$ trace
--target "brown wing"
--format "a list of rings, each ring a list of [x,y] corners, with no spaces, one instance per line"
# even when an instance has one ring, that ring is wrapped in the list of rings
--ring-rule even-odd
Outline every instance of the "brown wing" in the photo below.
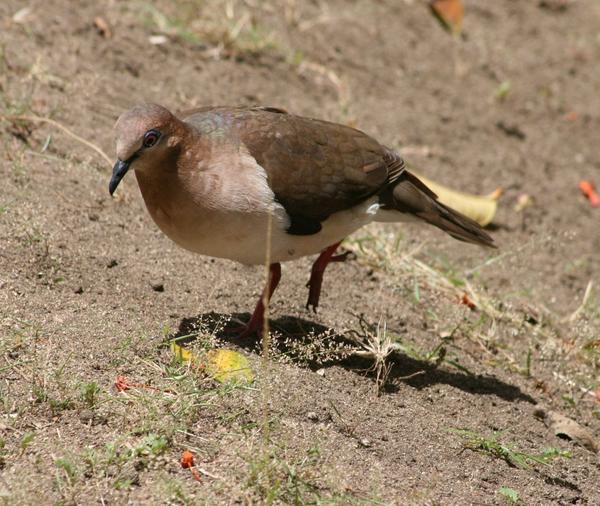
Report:
[[[241,113],[242,121],[238,121],[240,139],[252,155],[267,173],[270,185],[277,199],[284,207],[292,219],[292,225],[288,231],[295,234],[305,234],[316,233],[321,227],[320,223],[332,214],[358,204],[391,182],[402,172],[404,165],[401,158],[361,131],[343,125],[286,114],[277,109],[250,109]]]
[[[179,117],[192,124],[204,135],[230,143],[240,142],[266,171],[270,187],[291,218],[289,233],[302,235],[317,233],[321,228],[321,222],[334,213],[356,205],[396,180],[404,169],[404,163],[400,157],[361,131],[343,125],[291,115],[282,109],[271,107],[234,108],[228,107],[206,107],[181,113]]]

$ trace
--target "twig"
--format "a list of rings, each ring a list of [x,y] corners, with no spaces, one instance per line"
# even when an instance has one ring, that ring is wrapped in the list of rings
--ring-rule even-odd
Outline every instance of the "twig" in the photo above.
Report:
[[[424,370],[420,370],[405,376],[396,377],[395,379],[402,381],[405,380],[410,379],[417,376],[424,374],[425,374],[426,371]]]
[[[9,365],[0,368],[0,373],[4,373],[3,372],[22,365],[32,362],[32,360],[22,360],[13,363],[9,363]]]
[[[205,475],[214,479],[218,479],[220,480],[223,478],[219,476],[211,473],[209,472],[205,469],[201,467],[197,466],[194,467],[201,473]]]
[[[572,322],[575,320],[584,309],[586,305],[591,294],[592,289],[594,281],[590,280],[587,285],[582,301],[579,307],[570,315],[565,317],[561,319],[561,323]]]
[[[43,158],[58,162],[63,162],[66,161],[62,158],[44,153],[42,152],[38,152],[31,150],[26,150],[25,153],[29,155]]]
[[[56,127],[75,140],[83,144],[96,152],[111,166],[113,162],[101,148],[76,134],[60,123],[52,119],[38,116],[18,115],[1,115],[0,118],[9,121],[23,121],[47,123]]]

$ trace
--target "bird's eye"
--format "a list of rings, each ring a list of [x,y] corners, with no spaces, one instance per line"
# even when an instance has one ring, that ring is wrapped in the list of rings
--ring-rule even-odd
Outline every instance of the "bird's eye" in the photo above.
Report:
[[[156,143],[159,139],[161,134],[156,130],[149,130],[144,136],[143,143],[143,147],[145,148],[149,148],[155,145]]]

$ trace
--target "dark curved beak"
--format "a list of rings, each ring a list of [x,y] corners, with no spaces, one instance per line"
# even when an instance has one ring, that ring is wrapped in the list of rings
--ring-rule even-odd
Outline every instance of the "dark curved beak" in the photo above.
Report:
[[[121,181],[129,169],[132,161],[133,157],[125,161],[119,160],[118,159],[113,168],[112,176],[109,185],[109,192],[111,196],[112,196]]]

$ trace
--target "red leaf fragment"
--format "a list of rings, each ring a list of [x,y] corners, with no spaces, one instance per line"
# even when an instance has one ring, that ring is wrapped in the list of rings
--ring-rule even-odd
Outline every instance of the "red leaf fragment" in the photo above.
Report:
[[[467,293],[463,293],[463,294],[460,300],[460,303],[468,307],[469,309],[474,310],[477,308],[476,304],[471,299],[468,295]]]
[[[196,481],[202,481],[200,474],[195,467],[194,458],[193,453],[188,450],[184,450],[182,454],[180,461],[182,468],[189,469],[193,476]]]
[[[600,197],[596,191],[595,187],[594,187],[593,183],[587,180],[583,180],[579,182],[579,187],[584,196],[589,200],[591,207],[596,207],[600,206]]]
[[[117,390],[117,391],[122,392],[129,390],[131,387],[124,376],[117,376],[116,380],[115,381],[115,386]]]
[[[151,385],[144,384],[138,383],[132,383],[127,380],[124,376],[118,375],[115,381],[115,388],[120,392],[124,392],[134,388],[151,390],[161,392],[162,390],[158,388]],[[164,390],[165,393],[173,393],[168,390]]]
[[[454,34],[459,34],[462,29],[462,23],[464,15],[464,7],[461,0],[431,0],[430,7],[433,13],[438,19],[444,27]]]
[[[184,450],[182,454],[180,462],[181,462],[181,466],[184,468],[189,468],[194,466],[194,458],[193,453],[188,450]]]

